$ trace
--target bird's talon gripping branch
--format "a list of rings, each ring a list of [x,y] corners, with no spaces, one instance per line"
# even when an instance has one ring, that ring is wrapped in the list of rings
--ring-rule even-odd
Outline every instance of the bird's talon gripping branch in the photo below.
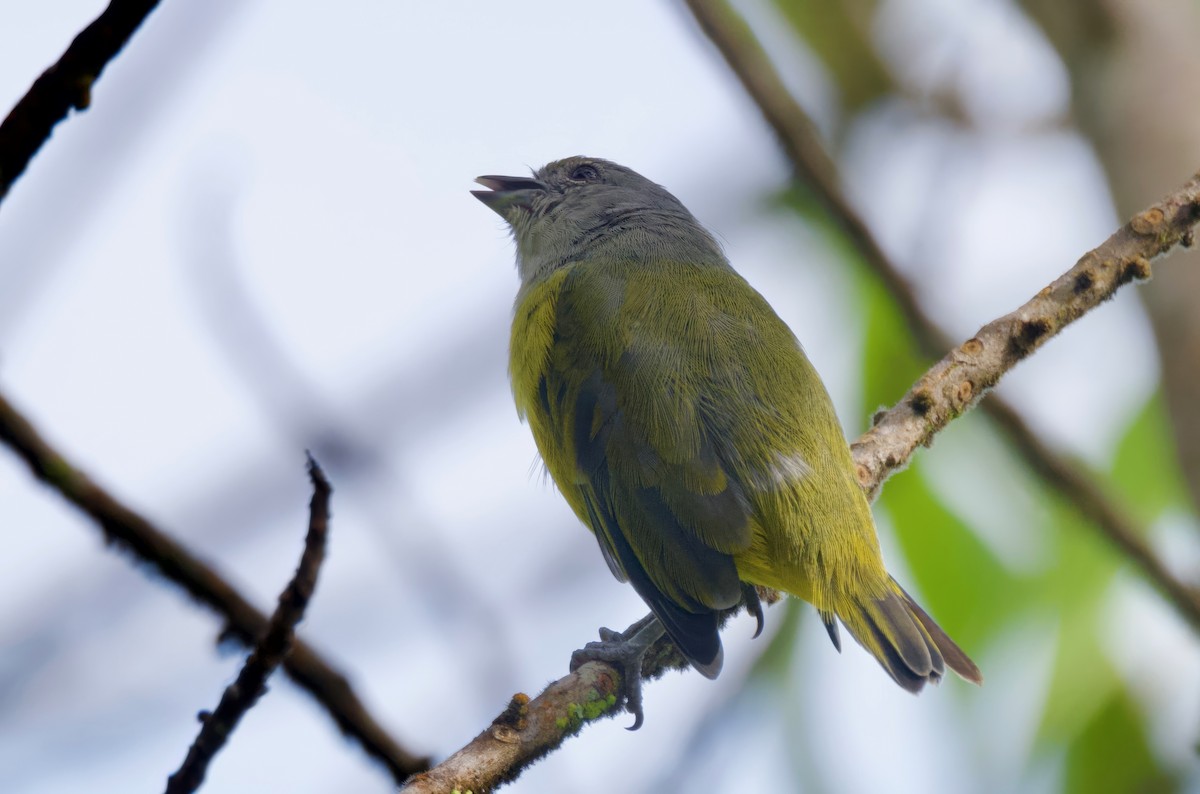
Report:
[[[619,667],[622,675],[621,693],[624,698],[626,710],[634,716],[634,723],[627,729],[632,731],[640,728],[644,721],[642,702],[642,661],[646,651],[665,633],[662,624],[651,614],[632,625],[623,633],[603,627],[599,629],[600,641],[590,642],[572,654],[570,668],[572,672],[589,661],[600,661]]]

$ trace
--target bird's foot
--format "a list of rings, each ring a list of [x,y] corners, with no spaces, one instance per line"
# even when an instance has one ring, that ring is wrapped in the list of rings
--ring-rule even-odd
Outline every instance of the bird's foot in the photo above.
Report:
[[[572,654],[570,668],[572,672],[589,661],[602,661],[619,667],[622,673],[623,691],[626,710],[634,715],[634,723],[627,730],[637,730],[644,722],[642,703],[642,659],[649,647],[663,635],[664,631],[661,623],[651,614],[635,623],[622,633],[606,628],[599,629],[600,641],[587,643],[584,648],[577,650]]]

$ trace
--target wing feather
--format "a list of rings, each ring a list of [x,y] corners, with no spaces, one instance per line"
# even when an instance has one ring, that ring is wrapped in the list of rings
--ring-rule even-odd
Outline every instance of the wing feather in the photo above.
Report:
[[[597,268],[579,268],[568,274],[557,297],[553,343],[536,395],[550,421],[547,443],[555,444],[546,461],[565,457],[573,470],[554,474],[561,487],[571,489],[585,519],[596,534],[607,563],[617,578],[629,581],[663,623],[673,640],[699,670],[715,676],[721,657],[716,611],[737,605],[743,594],[733,556],[751,543],[751,508],[741,483],[730,474],[720,455],[721,441],[706,423],[702,396],[675,382],[688,354],[664,335],[628,317],[596,317],[596,311],[618,311],[627,303],[613,294],[624,282]],[[632,334],[612,333],[628,327]]]

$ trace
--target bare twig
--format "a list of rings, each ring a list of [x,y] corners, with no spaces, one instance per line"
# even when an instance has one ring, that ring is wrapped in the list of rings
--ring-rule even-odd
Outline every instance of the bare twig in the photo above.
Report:
[[[250,648],[267,630],[268,618],[253,606],[217,572],[133,510],[116,500],[54,450],[4,397],[0,395],[0,443],[6,444],[26,463],[34,476],[49,485],[98,524],[107,539],[153,565],[164,577],[183,588],[198,601],[219,613],[227,622],[226,634]],[[403,749],[363,706],[347,680],[306,643],[298,639],[283,665],[292,679],[316,698],[334,719],[342,731],[359,742],[368,753],[384,764],[398,782],[428,767],[428,761]]]
[[[807,114],[789,92],[746,23],[722,0],[685,0],[703,30],[718,49],[775,132],[792,163],[796,177],[816,193],[896,301],[922,351],[930,357],[942,356],[954,345],[948,335],[924,313],[914,291],[887,256],[842,193],[836,169]],[[1179,211],[1162,232],[1172,236],[1160,240],[1154,207],[1135,218],[1137,244],[1114,246],[1112,239],[1085,257],[1098,257],[1099,271],[1078,266],[1062,278],[1078,279],[1079,300],[1053,307],[1042,301],[1037,314],[1022,317],[1030,325],[1008,329],[1009,336],[1000,335],[1005,361],[992,360],[989,374],[981,380],[964,379],[954,385],[963,391],[942,423],[970,405],[1020,358],[1088,309],[1110,296],[1126,280],[1139,276],[1143,263],[1178,242],[1187,242],[1195,219],[1188,208],[1194,194],[1190,185],[1163,201]],[[1038,439],[1014,408],[993,394],[980,406],[1004,432],[1022,458],[1086,516],[1121,552],[1125,553],[1193,626],[1200,630],[1200,603],[1194,590],[1175,579],[1143,540],[1144,534],[1117,503],[1104,494],[1091,475]],[[898,450],[889,446],[885,455],[873,455],[863,476],[864,488],[875,495],[887,475],[911,456],[911,447],[895,458],[896,466],[884,465]],[[854,445],[856,456],[868,452],[874,430]],[[927,444],[941,424],[911,441]],[[1034,302],[1008,317],[1015,318]],[[964,347],[975,348],[971,339]]]
[[[186,794],[196,791],[203,782],[210,762],[220,750],[243,716],[266,691],[266,681],[293,647],[295,627],[302,618],[315,589],[318,573],[325,556],[331,488],[321,468],[309,453],[308,470],[313,487],[309,524],[302,556],[295,573],[280,596],[277,607],[270,620],[267,631],[247,659],[234,683],[226,689],[215,711],[201,715],[202,727],[178,771],[169,777],[166,789],[167,794]]]
[[[0,202],[56,126],[73,108],[83,110],[89,106],[91,88],[107,64],[125,45],[134,32],[158,4],[158,0],[112,0],[104,11],[75,38],[58,61],[43,73],[13,108],[0,126]]]

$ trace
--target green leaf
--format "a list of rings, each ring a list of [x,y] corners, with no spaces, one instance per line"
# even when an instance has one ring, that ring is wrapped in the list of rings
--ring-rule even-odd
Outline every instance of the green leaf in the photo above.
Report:
[[[865,321],[863,368],[863,395],[865,412],[872,413],[881,407],[890,406],[899,401],[930,364],[928,359],[916,352],[911,333],[895,302],[876,277],[860,266],[856,271]]]
[[[867,103],[887,94],[894,86],[892,79],[878,55],[875,44],[871,37],[874,13],[874,3],[850,2],[829,2],[825,0],[775,0],[775,5],[791,24],[796,33],[822,62],[837,85],[845,111],[851,114]]]
[[[1059,633],[1051,685],[1039,733],[1040,739],[1053,743],[1068,742],[1082,730],[1120,684],[1101,644],[1100,633],[1109,590],[1120,561],[1119,556],[1074,509],[1055,500],[1046,530],[1054,535],[1053,558],[1039,580],[1038,599],[1055,613],[1059,623]]]
[[[1135,792],[1142,794],[1178,791],[1180,783],[1159,764],[1150,749],[1142,718],[1125,690],[1117,690],[1104,701],[1067,752],[1065,791],[1069,794],[1097,794]]]
[[[974,532],[939,500],[917,462],[905,471],[891,478],[883,490],[879,505],[889,516],[900,546],[929,612],[946,631],[970,652],[981,647],[1014,615],[1026,611],[1031,600],[1030,588],[1004,566]]]
[[[1190,504],[1178,462],[1169,420],[1161,392],[1156,392],[1145,404],[1128,426],[1116,449],[1112,466],[1111,479],[1114,487],[1131,507],[1139,521],[1146,524],[1153,522],[1166,509],[1176,507],[1187,508]]]

